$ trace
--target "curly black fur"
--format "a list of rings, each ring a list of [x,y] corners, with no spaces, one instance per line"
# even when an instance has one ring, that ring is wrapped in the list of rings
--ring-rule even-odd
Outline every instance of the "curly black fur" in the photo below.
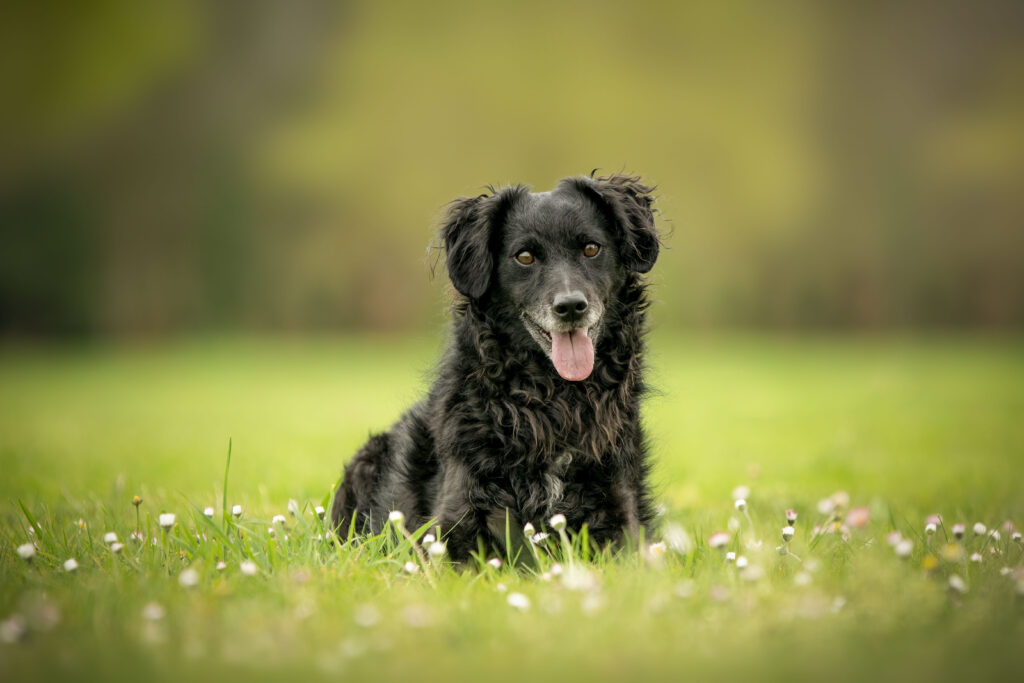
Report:
[[[616,175],[604,178],[565,178],[553,192],[534,195],[521,185],[454,201],[440,235],[445,244],[449,274],[461,296],[456,303],[452,339],[428,396],[409,410],[387,433],[373,436],[348,464],[331,511],[335,529],[380,532],[393,509],[402,510],[411,529],[433,519],[440,525],[452,557],[465,560],[481,538],[486,545],[503,548],[506,536],[506,515],[515,536],[527,521],[540,528],[555,512],[565,514],[570,528],[588,527],[590,538],[600,545],[649,529],[655,517],[648,483],[648,451],[640,421],[640,403],[645,391],[642,360],[647,302],[642,274],[649,271],[658,255],[658,241],[651,209],[651,189],[632,176]],[[501,275],[503,249],[517,237],[509,232],[538,229],[547,241],[593,229],[609,239],[607,258],[590,271],[572,270],[589,286],[604,282],[602,329],[595,345],[593,372],[583,381],[563,381],[542,348],[526,333],[519,309],[524,297],[546,296],[545,290],[527,290]],[[550,221],[565,228],[543,233]]]

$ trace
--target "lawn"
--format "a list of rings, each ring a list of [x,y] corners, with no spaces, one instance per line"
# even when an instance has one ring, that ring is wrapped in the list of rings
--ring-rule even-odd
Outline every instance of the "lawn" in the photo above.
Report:
[[[3,347],[0,354],[0,674],[2,680],[262,680],[340,678],[377,680],[672,679],[965,680],[1019,678],[1024,671],[1024,551],[1004,522],[1024,523],[1024,342],[999,338],[677,337],[664,333],[651,338],[650,375],[655,390],[644,413],[657,463],[653,479],[664,507],[663,545],[591,555],[578,538],[553,534],[536,547],[540,571],[477,563],[458,572],[421,540],[425,530],[393,530],[380,537],[338,545],[327,543],[314,507],[324,504],[345,460],[373,430],[383,429],[424,390],[441,339],[203,340],[117,347]],[[782,542],[788,507],[797,511],[791,543]],[[750,488],[742,511],[733,502],[737,486]],[[225,510],[223,496],[229,438],[232,452]],[[728,532],[724,547],[708,545],[715,531]],[[932,535],[924,530],[931,514],[942,515]],[[174,524],[161,528],[160,513],[174,513]],[[956,523],[967,524],[963,540],[953,538]]]

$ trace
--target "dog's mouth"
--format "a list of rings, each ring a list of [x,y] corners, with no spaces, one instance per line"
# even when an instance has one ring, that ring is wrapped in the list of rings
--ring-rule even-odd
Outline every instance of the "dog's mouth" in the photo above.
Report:
[[[592,332],[597,326],[575,328],[563,331],[546,329],[537,323],[528,314],[523,314],[524,325],[535,340],[550,358],[558,374],[564,379],[570,381],[583,381],[592,374],[594,363],[594,347]]]

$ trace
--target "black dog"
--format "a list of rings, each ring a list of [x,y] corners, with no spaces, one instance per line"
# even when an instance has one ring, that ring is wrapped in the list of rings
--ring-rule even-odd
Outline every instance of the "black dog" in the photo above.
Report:
[[[565,514],[570,528],[588,527],[590,538],[599,546],[649,527],[655,516],[646,480],[649,467],[645,440],[640,423],[640,400],[644,393],[641,360],[647,303],[641,274],[652,269],[660,249],[652,211],[652,189],[635,177],[620,175],[565,178],[552,192],[534,193],[520,185],[454,201],[441,231],[450,279],[461,296],[456,304],[453,337],[428,396],[409,410],[387,433],[372,436],[347,466],[332,507],[332,524],[343,536],[348,530],[380,532],[394,509],[403,512],[411,529],[435,519],[454,559],[465,560],[480,540],[491,547],[505,547],[506,517],[519,542],[523,523],[540,526],[555,513]]]

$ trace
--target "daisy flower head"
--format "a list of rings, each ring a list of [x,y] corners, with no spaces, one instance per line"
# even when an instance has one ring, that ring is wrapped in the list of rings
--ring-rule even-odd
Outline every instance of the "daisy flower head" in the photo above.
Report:
[[[559,531],[565,529],[566,525],[566,518],[564,514],[559,513],[554,515],[550,518],[549,522],[551,526],[554,530]]]
[[[208,518],[213,518],[215,513],[214,507],[210,506],[206,506],[203,511],[204,516]]]
[[[981,536],[985,534],[987,530],[987,528],[983,523],[979,522],[973,525],[973,533],[977,536]]]
[[[693,548],[693,542],[688,533],[679,524],[670,523],[664,528],[663,537],[669,549],[676,553],[685,555]]]
[[[193,588],[199,583],[199,574],[194,568],[186,568],[179,576],[178,581],[181,586],[185,588]]]
[[[77,570],[79,566],[78,562],[74,558],[70,558],[63,563],[63,567],[66,572],[71,573]]]
[[[159,515],[159,526],[165,530],[168,530],[174,526],[176,518],[175,514],[171,513],[163,513]]]
[[[724,531],[717,531],[710,535],[708,542],[709,547],[719,549],[724,547],[730,541],[730,535]]]
[[[389,513],[389,522],[396,525],[400,525],[404,523],[405,518],[404,514],[399,510],[394,510]]]
[[[958,540],[960,540],[964,537],[966,529],[965,524],[961,523],[957,523],[952,526],[951,530],[954,537]]]
[[[524,594],[518,592],[508,593],[507,602],[510,606],[519,611],[525,611],[529,609],[531,604],[530,599]]]
[[[31,543],[25,543],[17,547],[16,552],[20,558],[26,561],[31,561],[34,557],[36,553],[36,547]]]
[[[845,521],[852,527],[857,528],[863,528],[870,520],[870,508],[861,506],[850,509]]]
[[[257,574],[258,568],[256,564],[251,560],[245,560],[240,563],[240,570],[243,575],[248,576],[253,576]]]
[[[118,535],[114,532],[107,532],[104,536],[104,544],[110,545],[118,541]]]
[[[732,498],[736,501],[749,498],[751,491],[749,487],[745,485],[739,485],[733,489],[732,494]]]
[[[380,618],[380,614],[377,608],[371,604],[361,604],[356,607],[353,615],[355,623],[360,626],[365,628],[369,628],[377,624]]]
[[[22,639],[25,635],[27,631],[27,623],[24,617],[19,614],[14,614],[0,622],[0,642],[7,643],[14,643]]]
[[[236,504],[232,506],[231,513],[233,517],[237,518],[241,517],[243,511],[241,504]]]
[[[791,541],[795,534],[795,530],[793,526],[787,526],[782,529],[782,537],[785,542]]]
[[[165,609],[161,604],[154,602],[149,602],[142,609],[141,616],[148,621],[158,621],[164,618],[166,613]]]
[[[325,509],[322,505],[318,505],[314,507],[314,512],[319,519],[325,519]]]
[[[796,521],[798,516],[796,511],[791,508],[786,510],[785,514],[786,520],[789,525],[793,525]]]

